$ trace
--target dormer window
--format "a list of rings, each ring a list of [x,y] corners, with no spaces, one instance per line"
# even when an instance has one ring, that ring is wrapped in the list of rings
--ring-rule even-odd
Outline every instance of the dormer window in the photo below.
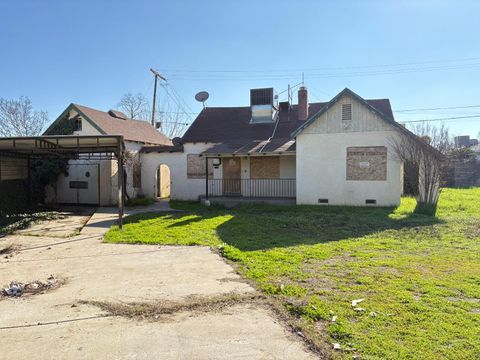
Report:
[[[81,131],[82,129],[82,119],[78,116],[74,118],[75,128],[74,132],[75,131]]]
[[[351,121],[352,119],[352,104],[342,104],[342,121]]]

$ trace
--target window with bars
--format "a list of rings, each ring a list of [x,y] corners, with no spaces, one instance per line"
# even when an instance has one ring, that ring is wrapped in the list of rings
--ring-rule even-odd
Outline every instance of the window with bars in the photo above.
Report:
[[[351,121],[352,119],[352,104],[342,104],[342,121]]]

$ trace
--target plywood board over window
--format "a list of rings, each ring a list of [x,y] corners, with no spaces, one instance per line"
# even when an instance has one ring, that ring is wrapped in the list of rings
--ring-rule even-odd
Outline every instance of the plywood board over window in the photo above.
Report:
[[[206,177],[205,164],[205,157],[202,157],[198,154],[187,154],[187,178],[192,179],[203,179]],[[208,169],[209,177],[212,178],[213,176],[213,159],[208,159]]]
[[[280,177],[280,158],[277,156],[264,156],[260,157],[250,157],[250,177],[253,179],[272,179]]]
[[[377,146],[373,147],[351,147],[347,148],[347,163],[346,180],[369,181],[385,181],[387,177],[387,148],[382,146]]]

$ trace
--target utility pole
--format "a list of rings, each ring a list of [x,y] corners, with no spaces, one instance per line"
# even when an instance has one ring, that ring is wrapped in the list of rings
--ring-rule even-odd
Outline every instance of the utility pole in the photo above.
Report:
[[[157,71],[152,68],[150,70],[154,75],[154,90],[153,99],[152,114],[151,123],[153,127],[156,127],[155,120],[156,96],[157,90],[157,82],[159,77],[162,80],[166,81],[166,78],[164,77]]]

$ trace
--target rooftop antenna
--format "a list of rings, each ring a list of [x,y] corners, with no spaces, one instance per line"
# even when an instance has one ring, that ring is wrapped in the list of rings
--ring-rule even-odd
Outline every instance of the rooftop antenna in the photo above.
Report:
[[[304,85],[304,72],[302,72],[302,85]]]
[[[152,114],[151,123],[155,128],[155,114],[156,102],[157,84],[158,78],[159,78],[164,81],[167,81],[165,77],[164,77],[157,71],[152,68],[150,70],[154,75],[155,80],[154,85],[153,103],[152,106]]]
[[[199,91],[195,96],[195,100],[202,103],[203,104],[203,108],[205,108],[205,102],[209,97],[209,93],[206,91]]]

